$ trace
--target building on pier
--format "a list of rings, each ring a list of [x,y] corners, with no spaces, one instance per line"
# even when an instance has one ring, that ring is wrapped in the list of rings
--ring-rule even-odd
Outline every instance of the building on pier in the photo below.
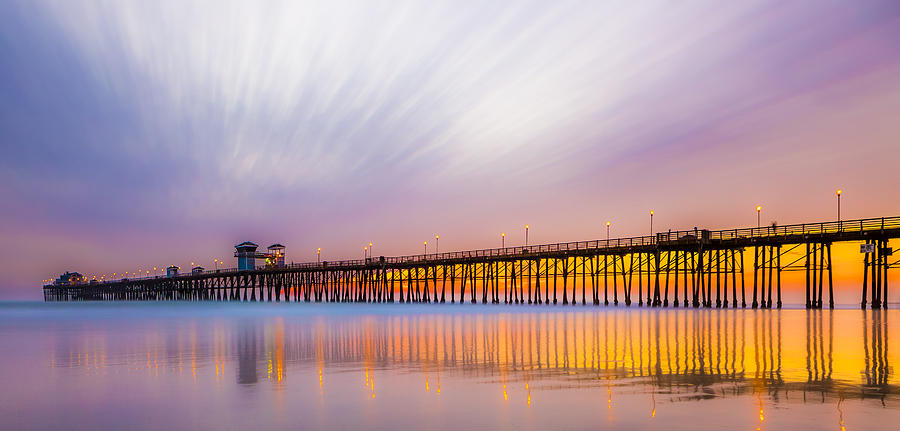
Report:
[[[266,267],[270,267],[281,268],[285,267],[285,252],[284,254],[285,247],[284,245],[277,243],[271,245],[267,248],[268,252],[265,257]]]
[[[258,245],[249,241],[245,241],[235,246],[236,250],[234,256],[238,258],[238,270],[256,270],[256,259],[263,259],[265,268],[285,268],[285,246],[279,243],[272,244],[268,247],[266,252],[258,252]]]
[[[81,274],[77,272],[71,272],[67,271],[56,279],[53,284],[57,286],[64,286],[73,285],[85,282],[86,278]]]
[[[168,278],[173,278],[178,276],[179,268],[178,266],[172,265],[172,266],[167,267],[166,274]]]
[[[258,245],[249,241],[245,241],[235,246],[235,255],[238,259],[238,270],[255,270],[255,259],[258,257],[256,252]]]

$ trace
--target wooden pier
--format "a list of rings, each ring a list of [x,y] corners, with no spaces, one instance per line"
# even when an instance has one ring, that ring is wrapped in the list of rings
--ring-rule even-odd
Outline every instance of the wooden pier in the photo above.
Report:
[[[879,218],[722,230],[668,231],[649,236],[392,257],[288,265],[247,270],[225,269],[167,277],[163,276],[63,285],[44,285],[44,301],[130,300],[135,301],[258,301],[317,302],[545,304],[715,308],[780,308],[782,304],[782,271],[805,271],[807,308],[834,307],[831,244],[838,242],[862,242],[864,273],[861,292],[861,307],[883,308],[887,306],[888,269],[900,266],[900,262],[891,260],[890,240],[900,237],[900,217]],[[752,268],[744,268],[745,253],[752,253]]]

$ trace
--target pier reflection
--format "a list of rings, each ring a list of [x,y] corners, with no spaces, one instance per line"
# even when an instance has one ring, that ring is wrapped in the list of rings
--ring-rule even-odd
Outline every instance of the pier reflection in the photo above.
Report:
[[[132,338],[109,340],[102,330],[79,338],[60,338],[50,360],[53,367],[82,367],[96,371],[106,367],[119,367],[132,373],[214,376],[219,381],[234,369],[233,381],[241,385],[271,384],[279,390],[289,374],[317,375],[319,391],[328,387],[329,373],[360,372],[360,387],[341,387],[339,391],[363,391],[374,400],[377,380],[386,373],[421,373],[424,392],[441,393],[441,379],[473,379],[497,385],[506,399],[508,387],[524,387],[529,406],[535,391],[597,387],[607,394],[609,404],[617,391],[663,393],[672,402],[757,394],[777,402],[797,400],[839,401],[850,398],[872,398],[895,403],[899,389],[891,364],[898,360],[889,348],[888,318],[894,311],[762,310],[709,311],[705,310],[632,310],[607,312],[467,313],[400,315],[328,315],[313,317],[271,317],[202,324],[161,324],[155,329],[146,329],[143,339]]]

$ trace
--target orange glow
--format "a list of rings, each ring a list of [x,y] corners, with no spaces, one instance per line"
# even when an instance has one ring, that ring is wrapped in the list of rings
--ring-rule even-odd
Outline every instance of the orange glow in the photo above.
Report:
[[[896,377],[878,365],[900,362],[897,351],[871,350],[872,344],[885,345],[889,335],[878,331],[897,310],[865,311],[863,316],[853,313],[788,310],[776,313],[736,310],[726,313],[712,311],[641,313],[634,312],[509,314],[462,321],[448,315],[392,316],[375,326],[360,319],[324,326],[315,338],[308,337],[303,327],[277,322],[266,327],[261,335],[264,348],[264,373],[272,386],[280,389],[289,372],[305,373],[307,367],[287,361],[288,353],[328,339],[341,348],[333,351],[319,347],[318,357],[308,360],[318,362],[319,386],[322,390],[324,365],[354,363],[362,357],[368,362],[377,358],[424,371],[424,389],[429,394],[441,393],[441,377],[434,370],[446,366],[462,370],[461,359],[474,360],[489,373],[500,373],[503,401],[510,401],[506,381],[523,383],[526,406],[532,405],[533,392],[553,394],[559,378],[571,379],[568,383],[594,388],[598,374],[607,376],[607,410],[612,420],[611,383],[655,373],[689,382],[704,383],[711,372],[720,372],[740,388],[738,392],[757,398],[756,417],[747,415],[745,420],[765,423],[765,403],[772,399],[766,392],[794,391],[811,378],[833,378],[843,384],[827,391],[836,397],[842,391],[858,400],[855,383],[860,381],[860,370],[868,370],[863,378],[895,385]],[[172,346],[175,351],[158,353],[153,348],[165,345],[163,337],[152,341],[146,353],[146,369],[162,373],[189,367],[199,381],[204,369],[195,350],[194,330],[187,328],[192,343]],[[74,345],[72,359],[93,369],[106,367],[101,355],[90,351],[90,346]],[[226,334],[217,334],[213,349],[216,376],[224,375],[228,348],[223,343]],[[375,397],[374,371],[368,364],[365,369],[365,399]],[[784,381],[759,384],[754,376],[779,374]],[[657,412],[655,397],[651,391],[651,419]],[[483,334],[497,334],[493,342],[483,344]],[[540,368],[551,372],[534,375],[528,371]],[[134,350],[141,352],[143,345],[137,343]]]

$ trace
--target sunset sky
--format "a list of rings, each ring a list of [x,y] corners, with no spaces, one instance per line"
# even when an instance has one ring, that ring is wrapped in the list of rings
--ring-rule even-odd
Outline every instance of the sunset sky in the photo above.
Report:
[[[0,299],[41,299],[41,281],[68,270],[97,275],[197,262],[209,268],[217,257],[234,267],[233,245],[242,241],[286,244],[287,261],[311,261],[321,246],[323,259],[361,258],[365,244],[375,243],[375,255],[414,254],[439,233],[441,251],[500,246],[500,232],[507,233],[507,245],[522,244],[524,224],[531,225],[529,242],[540,243],[605,238],[605,221],[612,222],[612,237],[649,234],[649,210],[655,210],[655,230],[746,227],[756,224],[755,205],[762,205],[763,224],[835,220],[835,188],[844,189],[842,213],[844,219],[900,215],[900,1],[658,1],[621,2],[331,1],[325,2],[59,1],[0,1],[0,232]],[[859,255],[846,250],[843,265],[857,267]]]

